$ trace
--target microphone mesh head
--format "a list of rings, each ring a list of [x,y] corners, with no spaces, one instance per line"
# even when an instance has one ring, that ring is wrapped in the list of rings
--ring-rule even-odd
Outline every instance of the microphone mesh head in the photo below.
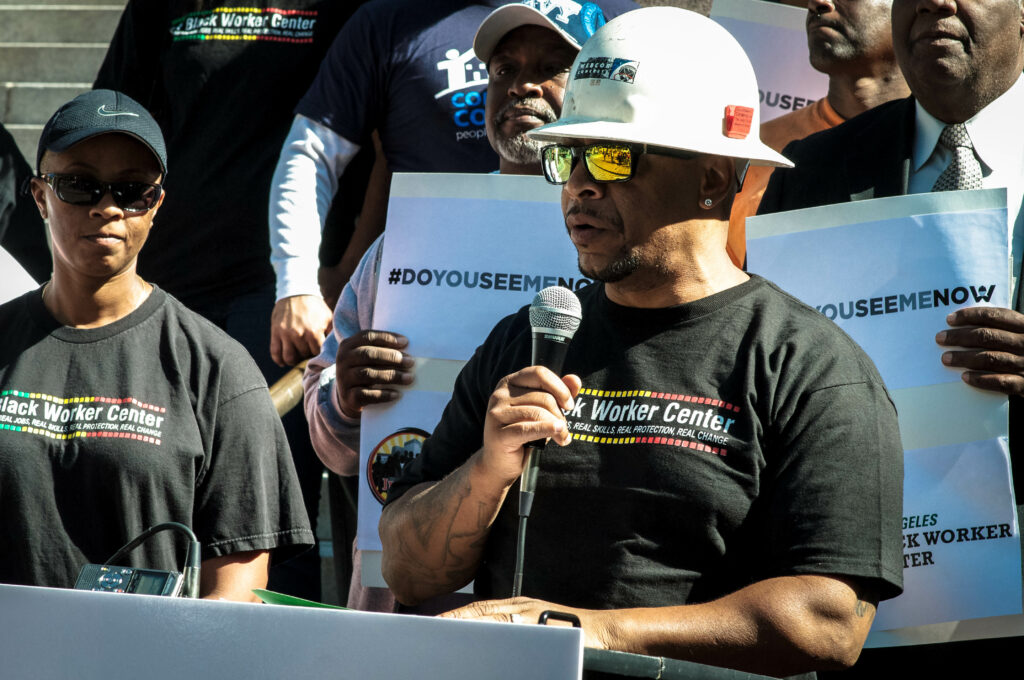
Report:
[[[551,286],[540,291],[535,297],[531,305],[529,312],[531,326],[534,330],[541,329],[554,329],[563,331],[570,337],[579,327],[581,320],[581,305],[576,295],[568,289],[560,286]]]

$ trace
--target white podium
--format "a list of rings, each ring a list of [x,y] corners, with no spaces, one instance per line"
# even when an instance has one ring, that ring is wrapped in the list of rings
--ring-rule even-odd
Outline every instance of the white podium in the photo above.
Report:
[[[569,680],[581,677],[583,649],[582,631],[576,628],[478,622],[334,610],[0,585],[0,678],[42,680],[115,680],[144,678],[148,680],[290,678],[363,680],[421,678],[509,680]]]

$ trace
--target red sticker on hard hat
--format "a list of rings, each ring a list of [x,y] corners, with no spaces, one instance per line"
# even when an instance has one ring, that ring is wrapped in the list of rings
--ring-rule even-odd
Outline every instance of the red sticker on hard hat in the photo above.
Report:
[[[725,107],[724,129],[724,133],[727,137],[735,139],[744,139],[749,133],[751,129],[753,118],[754,109],[744,106],[730,105]]]

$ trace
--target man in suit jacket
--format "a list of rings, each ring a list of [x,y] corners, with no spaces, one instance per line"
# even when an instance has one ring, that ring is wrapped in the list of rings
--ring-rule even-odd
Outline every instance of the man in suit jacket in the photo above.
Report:
[[[894,0],[892,10],[894,50],[913,97],[884,104],[839,126],[790,144],[782,152],[796,164],[795,169],[775,171],[760,205],[759,214],[865,199],[931,191],[958,154],[966,154],[965,168],[973,165],[976,182],[963,188],[1006,187],[1014,251],[1014,309],[976,307],[957,310],[946,317],[950,328],[937,330],[936,343],[953,349],[942,354],[943,364],[963,369],[962,380],[973,387],[1009,394],[1011,463],[1016,472],[1015,491],[1019,502],[1024,492],[1024,406],[1024,322],[1020,293],[1020,247],[1024,238],[1024,129],[1019,120],[1024,106],[1024,6],[1017,0]],[[926,661],[948,673],[952,664],[980,658],[964,645],[982,644],[986,655],[1008,651],[998,640],[942,646],[913,660],[915,666]],[[939,142],[945,128],[961,122],[971,145],[954,151]],[[864,657],[864,661],[892,660],[899,651],[887,650]]]

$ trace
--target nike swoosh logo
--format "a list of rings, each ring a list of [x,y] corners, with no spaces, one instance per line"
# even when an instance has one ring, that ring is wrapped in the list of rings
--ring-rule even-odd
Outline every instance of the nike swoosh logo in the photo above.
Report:
[[[111,111],[107,110],[105,105],[103,105],[97,109],[97,113],[102,116],[114,117],[115,116],[126,116],[139,117],[139,115],[135,113],[131,112],[123,112]]]

